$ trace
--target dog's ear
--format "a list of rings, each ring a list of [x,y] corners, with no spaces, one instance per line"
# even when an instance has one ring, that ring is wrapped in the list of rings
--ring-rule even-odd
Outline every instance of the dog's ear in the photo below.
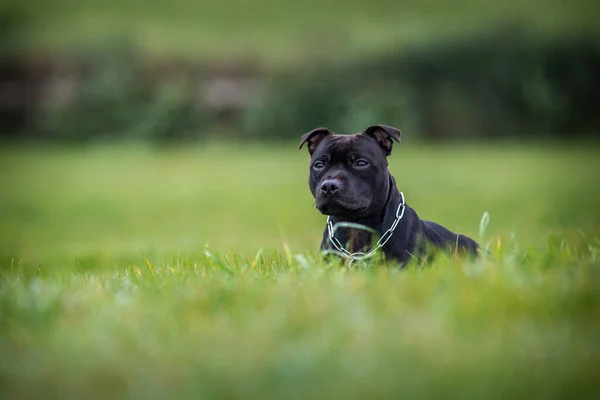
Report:
[[[311,156],[319,144],[324,138],[332,133],[329,129],[321,127],[322,128],[317,128],[310,131],[303,135],[300,142],[299,149],[301,149],[305,143],[307,143],[308,151]]]
[[[392,139],[397,141],[399,144],[401,141],[401,131],[396,128],[384,125],[374,125],[366,128],[362,133],[362,134],[373,137],[379,145],[385,152],[388,157],[391,154],[393,143]]]

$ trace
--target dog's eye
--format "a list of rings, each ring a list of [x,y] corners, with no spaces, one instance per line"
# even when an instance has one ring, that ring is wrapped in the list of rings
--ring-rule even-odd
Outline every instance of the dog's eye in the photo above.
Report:
[[[364,167],[368,166],[368,162],[364,160],[359,160],[355,163],[355,167]]]
[[[324,163],[320,161],[318,161],[313,164],[313,168],[319,170],[323,168],[324,168]]]

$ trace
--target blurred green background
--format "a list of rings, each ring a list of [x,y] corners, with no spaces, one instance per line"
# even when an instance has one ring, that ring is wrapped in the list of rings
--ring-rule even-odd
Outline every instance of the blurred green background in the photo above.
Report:
[[[3,137],[83,142],[120,139],[149,140],[160,143],[228,136],[266,140],[296,139],[299,133],[324,124],[335,131],[354,132],[377,120],[401,127],[411,139],[435,140],[454,139],[596,136],[599,120],[595,105],[599,103],[598,7],[594,1],[459,1],[450,3],[439,1],[322,1],[291,3],[270,0],[205,2],[152,0],[148,1],[104,2],[57,0],[43,3],[25,0],[4,2],[0,10],[2,53],[0,90]]]
[[[600,11],[596,1],[444,1],[332,0],[290,2],[269,0],[171,1],[7,0],[0,5],[0,398],[147,398],[151,397],[360,398],[406,394],[413,397],[504,397],[535,394],[544,398],[597,393],[600,307],[600,145]],[[496,258],[467,264],[445,259],[426,269],[393,270],[385,268],[351,271],[317,260],[324,220],[308,191],[308,153],[296,150],[302,133],[319,126],[350,134],[378,122],[402,129],[402,143],[394,146],[389,166],[409,204],[423,217],[478,239]],[[486,211],[491,219],[486,231],[480,233],[480,220]]]
[[[301,134],[320,125],[349,134],[379,122],[401,128],[404,142],[396,146],[390,163],[402,189],[425,216],[473,234],[484,210],[493,213],[493,234],[506,238],[514,232],[528,233],[523,240],[538,244],[550,230],[571,227],[593,232],[598,221],[595,181],[599,172],[593,156],[600,130],[600,32],[596,2],[522,1],[336,1],[289,3],[269,0],[200,2],[182,0],[105,2],[58,0],[41,3],[27,0],[3,3],[0,9],[2,52],[0,68],[0,130],[3,145],[1,174],[4,254],[45,257],[45,249],[67,256],[53,240],[61,239],[77,255],[96,252],[99,246],[126,251],[169,243],[196,248],[208,242],[220,249],[249,250],[262,245],[279,246],[284,235],[295,248],[311,248],[322,219],[315,211],[306,186],[307,154],[295,150]],[[61,222],[72,228],[56,233]]]

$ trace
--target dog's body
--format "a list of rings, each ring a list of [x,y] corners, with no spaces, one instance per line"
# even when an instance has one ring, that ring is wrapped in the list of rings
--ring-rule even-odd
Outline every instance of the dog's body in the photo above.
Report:
[[[300,147],[307,143],[311,159],[309,186],[316,201],[316,206],[323,214],[328,215],[332,223],[346,222],[358,224],[371,228],[379,234],[375,237],[367,230],[351,228],[343,228],[335,230],[335,238],[339,243],[347,245],[346,249],[351,253],[368,251],[373,246],[374,240],[383,235],[399,220],[390,237],[381,248],[386,259],[394,260],[404,264],[412,258],[421,258],[429,246],[445,249],[452,249],[471,254],[477,254],[479,247],[476,242],[465,236],[453,233],[439,224],[429,221],[421,220],[415,211],[405,203],[388,168],[387,156],[391,155],[392,139],[400,142],[400,131],[394,128],[382,125],[374,125],[359,134],[349,135],[337,135],[324,128],[319,128],[305,134],[302,139]],[[323,250],[334,247],[326,227],[321,245]]]

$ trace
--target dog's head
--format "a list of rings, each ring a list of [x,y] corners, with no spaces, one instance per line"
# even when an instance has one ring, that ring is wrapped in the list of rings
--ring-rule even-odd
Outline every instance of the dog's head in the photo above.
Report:
[[[390,181],[387,158],[391,153],[393,140],[400,142],[401,133],[398,129],[383,125],[375,125],[367,128],[361,133],[350,135],[337,135],[325,128],[317,128],[305,134],[301,139],[300,148],[306,143],[311,156],[309,182],[309,187],[316,201],[316,206],[322,214],[337,216],[351,221],[372,215],[385,206],[390,191]]]

